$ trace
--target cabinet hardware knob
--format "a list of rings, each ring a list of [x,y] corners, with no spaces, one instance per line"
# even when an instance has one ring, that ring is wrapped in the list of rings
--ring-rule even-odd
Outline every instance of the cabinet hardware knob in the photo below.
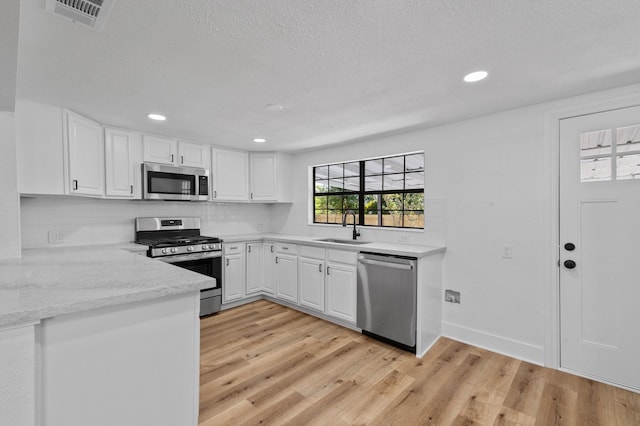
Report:
[[[326,269],[327,275],[330,275],[330,268],[328,265]]]
[[[275,252],[274,251],[274,247],[272,244],[270,248],[271,253]]]
[[[567,260],[562,264],[568,269],[573,269],[577,266],[575,261],[571,260]]]
[[[278,264],[278,257],[275,258],[275,263]]]
[[[248,248],[248,252],[251,253],[251,246],[249,245],[246,247]]]
[[[214,198],[217,198],[217,190],[214,190]]]
[[[133,185],[130,185],[130,193],[132,194],[134,193],[134,189]]]
[[[175,155],[171,154],[171,161],[173,164],[174,160],[174,156]]]
[[[179,157],[181,158],[181,164],[184,164],[184,156]]]
[[[229,260],[227,257],[226,262],[226,266],[229,266]]]
[[[565,250],[570,251],[576,250],[574,249],[576,248],[575,245],[573,243],[566,243],[564,246]]]
[[[73,180],[73,190],[78,190],[78,180]]]
[[[323,272],[322,269],[322,264],[319,264],[319,272],[322,273]]]

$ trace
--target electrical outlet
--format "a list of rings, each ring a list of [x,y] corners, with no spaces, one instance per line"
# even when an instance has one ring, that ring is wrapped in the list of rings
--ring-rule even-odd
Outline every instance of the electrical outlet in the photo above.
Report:
[[[458,291],[451,290],[447,289],[446,291],[445,289],[445,300],[446,302],[460,304],[461,302],[461,293]]]
[[[504,245],[502,248],[502,258],[511,259],[512,257],[512,246],[510,245]]]
[[[62,232],[52,231],[48,231],[48,243],[51,244],[56,244],[64,242],[64,235]]]

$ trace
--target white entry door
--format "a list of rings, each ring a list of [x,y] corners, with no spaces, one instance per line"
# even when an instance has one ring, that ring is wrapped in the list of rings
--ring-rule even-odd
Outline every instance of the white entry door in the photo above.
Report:
[[[560,122],[560,272],[561,366],[576,373],[640,390],[640,107],[632,107],[565,119]]]

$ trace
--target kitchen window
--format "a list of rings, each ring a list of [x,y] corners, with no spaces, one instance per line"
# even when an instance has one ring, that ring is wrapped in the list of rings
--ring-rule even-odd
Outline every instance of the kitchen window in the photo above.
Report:
[[[357,224],[365,226],[424,229],[424,153],[421,152],[356,161],[331,164],[313,167],[313,186],[314,223],[331,224],[341,224],[343,215],[347,210],[355,211]]]

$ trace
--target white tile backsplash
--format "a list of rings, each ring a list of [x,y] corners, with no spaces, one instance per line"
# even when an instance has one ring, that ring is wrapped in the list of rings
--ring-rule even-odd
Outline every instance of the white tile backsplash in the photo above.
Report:
[[[24,197],[20,199],[21,209],[22,248],[29,248],[105,244],[129,242],[134,239],[134,218],[146,216],[197,216],[202,219],[202,235],[219,236],[260,232],[272,232],[271,215],[272,206],[267,204],[200,203],[151,201],[109,200],[74,197]],[[48,235],[50,231],[63,234],[62,242],[49,243]]]

